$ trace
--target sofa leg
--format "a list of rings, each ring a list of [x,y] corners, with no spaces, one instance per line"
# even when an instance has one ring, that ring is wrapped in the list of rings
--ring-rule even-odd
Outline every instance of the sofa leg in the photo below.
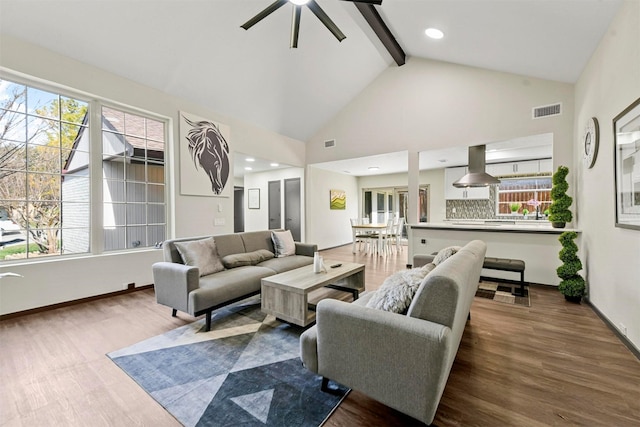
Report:
[[[172,317],[177,317],[177,309],[172,309]]]
[[[329,379],[325,377],[322,377],[321,391],[327,393],[336,395],[340,395],[341,393],[340,387],[336,385],[334,385],[330,387],[329,384]]]
[[[211,324],[212,310],[210,310],[205,313],[206,319],[206,321],[205,332],[209,332],[211,328]]]
[[[469,311],[467,320],[471,320],[470,312]]]

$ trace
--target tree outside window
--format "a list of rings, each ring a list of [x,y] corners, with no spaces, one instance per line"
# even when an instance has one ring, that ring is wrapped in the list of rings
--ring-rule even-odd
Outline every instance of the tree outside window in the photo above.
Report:
[[[66,173],[65,166],[68,159],[75,150],[78,137],[88,126],[87,118],[88,108],[87,102],[5,80],[0,80],[0,220],[1,236],[0,260],[9,256],[30,258],[36,256],[73,253],[65,249],[65,234],[72,229],[72,214],[67,223],[62,216],[63,205],[67,205],[68,211],[84,217],[79,231],[89,237],[89,199],[75,200],[64,197],[63,186]],[[87,175],[78,184],[89,189],[89,183]],[[86,244],[80,252],[86,252],[90,249]]]

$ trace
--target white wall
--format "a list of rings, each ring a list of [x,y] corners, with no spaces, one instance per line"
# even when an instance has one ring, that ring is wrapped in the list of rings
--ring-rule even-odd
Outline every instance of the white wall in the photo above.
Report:
[[[434,169],[430,170],[419,171],[419,185],[429,185],[430,196],[428,210],[429,208],[429,222],[442,222],[446,216],[446,205],[444,197],[444,169]],[[408,173],[401,173],[399,174],[390,174],[358,177],[358,183],[360,198],[359,212],[362,212],[362,189],[369,188],[383,188],[408,187]]]
[[[573,85],[425,59],[410,58],[404,66],[388,68],[307,142],[306,164],[354,158],[403,150],[414,152],[450,147],[475,145],[550,132],[554,134],[554,160],[572,168],[573,108]],[[563,103],[563,115],[542,119],[532,119],[532,108],[557,102]],[[336,139],[336,147],[329,150],[324,148],[324,140]]]
[[[304,192],[305,184],[303,168],[287,168],[277,170],[259,173],[246,174],[244,180],[245,202],[245,231],[249,231],[264,230],[269,228],[268,205],[268,185],[269,181],[281,181],[281,210],[283,223],[285,210],[284,203],[284,179],[300,178],[301,200],[301,240],[306,242],[305,235],[305,197]],[[260,209],[248,209],[248,189],[253,189],[256,188],[260,189]],[[281,228],[285,228],[285,224],[281,223]]]
[[[555,167],[562,164],[573,170],[573,132],[574,98],[573,85],[430,60],[410,58],[404,66],[387,69],[313,137],[307,144],[307,164],[382,154],[392,151],[405,150],[415,152],[457,146],[467,146],[547,133],[554,134],[553,158]],[[558,116],[532,120],[532,108],[562,102],[563,113]],[[321,222],[310,220],[308,224],[308,236],[321,235]],[[433,220],[445,219],[444,201],[431,213]],[[330,150],[324,149],[324,140],[336,139],[336,147]],[[575,191],[575,173],[567,177],[570,184],[569,195]],[[335,240],[325,242],[329,246],[337,246],[344,240],[344,236],[336,236]],[[432,197],[443,190],[443,183],[432,187]],[[444,182],[437,179],[433,183]]]
[[[306,180],[307,216],[306,220],[307,242],[317,244],[319,249],[325,249],[353,242],[350,223],[350,219],[360,217],[358,204],[359,190],[356,178],[345,174],[331,172],[307,165],[306,172]],[[344,190],[346,194],[346,210],[330,210],[330,189]]]
[[[168,203],[173,219],[171,234],[176,237],[194,235],[233,233],[233,198],[183,196],[179,194],[178,129],[178,111],[185,111],[229,125],[231,130],[229,145],[232,150],[264,158],[273,158],[273,153],[278,153],[278,161],[298,167],[304,166],[305,143],[257,127],[230,117],[225,117],[205,108],[145,86],[8,36],[3,34],[0,40],[0,71],[3,78],[11,78],[21,73],[33,80],[39,80],[85,93],[94,97],[113,101],[169,118],[169,148],[166,153],[168,180]],[[5,278],[0,280],[0,315],[106,293],[123,289],[124,283],[135,282],[137,286],[152,284],[151,263],[162,259],[161,250],[139,250],[120,255],[107,255],[94,258],[81,257],[7,265],[0,266],[0,272],[10,271],[22,274],[24,278]],[[214,218],[223,218],[224,225],[214,226]]]
[[[615,227],[614,169],[613,134],[612,119],[640,96],[640,1],[625,1],[576,85],[575,94],[575,161],[580,191],[576,198],[578,209],[578,225],[583,231],[580,255],[585,265],[584,271],[588,284],[589,299],[617,328],[622,324],[626,325],[628,338],[640,351],[640,230],[632,230]],[[600,129],[600,146],[595,164],[592,169],[585,169],[581,158],[584,127],[590,117],[597,117]]]

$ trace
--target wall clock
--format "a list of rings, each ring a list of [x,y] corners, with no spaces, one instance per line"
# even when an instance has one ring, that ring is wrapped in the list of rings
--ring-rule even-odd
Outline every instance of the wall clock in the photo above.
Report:
[[[588,168],[592,168],[595,164],[598,151],[599,143],[599,127],[597,119],[593,117],[588,120],[585,130],[583,142],[584,146],[584,160],[585,164]]]

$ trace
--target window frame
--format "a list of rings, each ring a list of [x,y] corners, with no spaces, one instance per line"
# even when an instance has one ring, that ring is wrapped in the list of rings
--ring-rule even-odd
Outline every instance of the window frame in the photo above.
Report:
[[[57,261],[68,259],[99,256],[105,254],[112,254],[147,251],[158,249],[153,245],[136,248],[117,249],[108,251],[104,250],[104,231],[102,177],[102,134],[101,115],[102,107],[113,108],[163,123],[164,153],[163,165],[164,169],[164,228],[165,238],[169,238],[173,225],[173,217],[170,206],[172,186],[171,181],[172,156],[171,151],[173,147],[173,121],[171,117],[63,85],[14,72],[0,67],[0,79],[32,88],[57,94],[61,97],[71,98],[87,103],[89,112],[88,125],[90,142],[89,147],[89,233],[89,248],[87,252],[66,254],[62,253],[48,256],[19,259],[0,260],[0,267],[11,265]]]
[[[543,203],[551,204],[550,197],[550,193],[552,186],[552,182],[548,189],[544,188],[545,189],[540,188],[516,190],[500,190],[500,183],[496,187],[495,207],[496,217],[502,218],[515,216],[509,212],[507,213],[500,213],[500,207],[501,203],[500,198],[501,194],[532,193],[534,194],[533,199],[539,200],[539,193],[546,192],[544,193],[549,193],[549,199],[542,202]],[[498,177],[501,181],[504,180],[514,181],[519,180],[547,179],[551,182],[552,176],[551,174],[535,174],[531,175],[516,176],[502,177]],[[520,208],[529,210],[529,215],[535,214],[535,208],[532,207],[526,204],[526,201],[521,201],[522,207]],[[542,215],[544,210],[543,205],[540,205],[540,215]],[[514,202],[504,202],[501,204],[508,204]],[[518,216],[525,216],[519,212]]]

